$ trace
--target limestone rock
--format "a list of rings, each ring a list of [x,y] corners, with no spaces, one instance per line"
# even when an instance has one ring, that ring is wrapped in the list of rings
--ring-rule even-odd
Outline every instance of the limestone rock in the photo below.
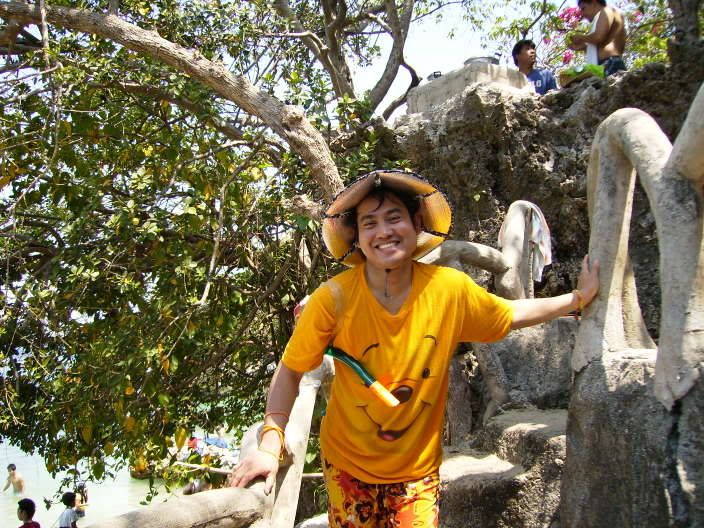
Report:
[[[529,200],[541,208],[551,229],[554,264],[545,272],[543,282],[536,286],[536,296],[551,295],[571,290],[576,281],[581,257],[587,250],[589,231],[586,200],[586,172],[592,140],[598,125],[612,112],[623,107],[641,108],[652,116],[672,141],[676,136],[699,86],[704,78],[704,61],[695,61],[681,68],[656,64],[605,79],[590,78],[563,90],[550,92],[543,97],[496,83],[476,83],[468,85],[464,90],[423,112],[400,116],[394,124],[394,148],[383,153],[385,157],[410,159],[414,169],[430,179],[446,192],[456,211],[452,238],[480,243],[496,247],[499,228],[509,205],[519,199]],[[639,299],[650,334],[658,336],[660,296],[657,271],[658,251],[653,218],[641,187],[636,187],[630,252],[639,292]]]
[[[527,78],[515,69],[484,62],[472,62],[459,69],[444,74],[430,83],[413,88],[408,95],[408,113],[412,114],[426,110],[461,92],[466,86],[475,83],[497,82],[517,90],[534,92],[532,84],[528,83]]]
[[[505,374],[505,391],[513,403],[527,404],[542,408],[567,408],[571,386],[570,354],[574,345],[578,322],[572,318],[566,317],[539,326],[511,331],[507,337],[497,343],[487,344],[474,343],[473,348],[478,351],[492,351],[498,356]]]
[[[565,456],[565,428],[566,414],[564,410],[542,411],[533,409],[509,411],[492,419],[472,443],[472,448],[448,446],[440,472],[443,488],[441,506],[441,524],[444,528],[503,527],[551,527],[559,524],[558,508],[561,470]]]
[[[327,517],[327,514],[322,514],[305,520],[298,524],[297,524],[295,528],[328,528],[329,525]]]
[[[701,413],[704,408],[704,384],[698,383],[682,400],[680,406],[676,409],[678,420],[676,432],[676,461],[677,465],[676,480],[680,484],[682,493],[677,499],[680,505],[688,506],[688,519],[692,526],[704,526],[704,490],[702,484],[704,480],[704,428],[704,420]]]
[[[655,350],[627,350],[607,354],[591,363],[577,375],[569,409],[567,456],[562,478],[562,494],[561,517],[564,528],[590,526],[671,526],[683,496],[676,477],[676,463],[671,457],[677,439],[670,437],[674,418],[656,399],[653,391]]]

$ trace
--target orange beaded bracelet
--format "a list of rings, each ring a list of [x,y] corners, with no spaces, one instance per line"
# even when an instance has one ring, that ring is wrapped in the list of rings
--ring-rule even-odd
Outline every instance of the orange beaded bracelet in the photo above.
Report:
[[[286,417],[288,420],[290,416],[289,413],[282,411],[269,411],[271,412],[267,412],[263,415],[265,420],[268,416],[273,416],[278,415]]]
[[[262,448],[258,446],[258,450],[276,456],[279,461],[283,460],[284,456],[285,446],[285,439],[284,430],[280,427],[276,425],[265,425],[261,427],[260,436],[260,444],[261,442],[261,437],[269,431],[275,431],[279,437],[280,443],[280,451],[278,455],[271,451]]]
[[[584,298],[583,300],[582,292],[578,289],[574,289],[572,292],[573,296],[576,297],[577,301],[578,304],[577,309],[575,312],[575,317],[578,321],[584,306]]]

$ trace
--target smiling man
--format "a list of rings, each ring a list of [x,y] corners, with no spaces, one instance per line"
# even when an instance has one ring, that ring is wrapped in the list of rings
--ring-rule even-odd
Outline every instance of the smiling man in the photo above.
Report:
[[[585,257],[577,288],[571,293],[551,298],[509,301],[493,295],[476,285],[468,275],[454,269],[418,263],[418,259],[440,244],[448,236],[451,225],[451,208],[442,192],[416,174],[399,171],[375,171],[348,185],[327,208],[322,227],[324,242],[334,258],[351,267],[320,286],[307,302],[271,383],[259,448],[234,468],[231,485],[243,486],[258,475],[266,478],[265,492],[272,490],[284,441],[283,432],[303,373],[320,365],[325,348],[331,345],[348,355],[387,388],[399,403],[394,406],[376,396],[348,364],[337,368],[320,436],[323,470],[329,497],[328,518],[330,527],[395,526],[405,528],[438,526],[439,470],[442,453],[442,429],[448,386],[448,368],[458,342],[488,342],[502,339],[509,330],[546,321],[587,305],[598,291],[598,262],[590,267]]]

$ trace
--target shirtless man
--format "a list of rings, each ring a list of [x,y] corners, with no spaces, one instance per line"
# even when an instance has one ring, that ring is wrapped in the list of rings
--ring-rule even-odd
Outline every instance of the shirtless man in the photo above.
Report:
[[[570,47],[576,51],[586,51],[586,63],[591,64],[604,65],[605,76],[609,76],[617,71],[626,71],[626,66],[622,58],[625,47],[626,35],[624,17],[618,9],[606,6],[606,0],[579,0],[578,5],[584,17],[592,23],[590,33],[578,33],[572,37]]]
[[[14,493],[19,494],[24,493],[25,489],[25,485],[24,480],[21,475],[17,472],[15,464],[10,463],[7,467],[8,473],[7,481],[2,491],[4,491],[8,489],[12,484]]]

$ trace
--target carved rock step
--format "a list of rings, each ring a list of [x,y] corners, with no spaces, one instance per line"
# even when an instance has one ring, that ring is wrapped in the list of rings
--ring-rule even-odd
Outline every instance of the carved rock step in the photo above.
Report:
[[[553,409],[543,410],[531,408],[510,410],[491,418],[486,425],[475,433],[471,443],[472,447],[485,451],[491,452],[515,464],[520,464],[529,469],[537,463],[545,463],[558,458],[564,461],[566,445],[565,437],[567,418],[567,409]],[[561,461],[556,464],[561,465]]]
[[[441,524],[442,528],[503,527],[549,527],[557,524],[559,510],[561,473],[565,454],[565,431],[567,415],[567,410],[550,410],[523,409],[508,411],[491,419],[483,429],[477,432],[471,444],[476,451],[448,448],[445,460],[440,470],[444,486],[441,505]],[[493,459],[502,462],[494,468],[486,467],[482,473],[474,473],[472,465],[468,465],[464,475],[461,467],[455,468],[455,456],[461,459],[476,458],[476,453],[493,453],[482,462],[489,465]]]
[[[548,410],[525,409],[508,411],[491,419],[485,428],[478,432],[472,446],[446,447],[444,461],[441,467],[442,492],[441,509],[441,528],[504,527],[549,527],[557,523],[561,472],[565,454],[565,430],[567,414],[566,410]],[[297,528],[323,528],[328,526],[326,515],[321,515],[300,523]]]
[[[441,517],[441,526],[445,528],[502,526],[502,519],[507,509],[507,505],[522,489],[525,478],[525,470],[522,466],[508,462],[492,454],[469,448],[446,448],[444,461],[441,467],[442,490],[440,511]],[[518,526],[508,522],[506,525]]]
[[[317,516],[303,521],[295,526],[295,528],[328,528],[329,526],[327,519],[327,514],[322,514]]]

